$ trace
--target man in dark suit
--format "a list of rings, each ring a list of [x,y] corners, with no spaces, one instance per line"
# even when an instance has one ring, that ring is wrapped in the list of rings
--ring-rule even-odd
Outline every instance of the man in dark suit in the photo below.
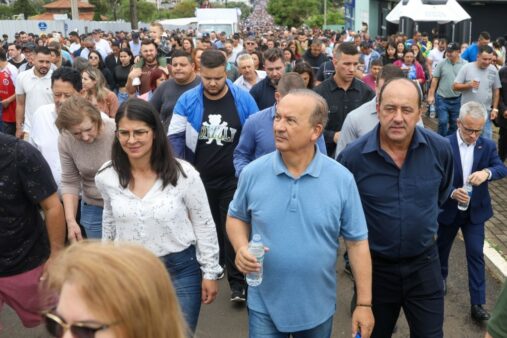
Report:
[[[120,64],[119,56],[120,52],[120,46],[117,42],[113,42],[111,47],[112,49],[112,53],[107,56],[104,61],[106,67],[110,70],[113,75],[114,73],[114,69],[116,65]]]
[[[486,108],[480,103],[472,101],[461,106],[458,122],[458,130],[455,134],[448,136],[452,147],[454,159],[454,189],[438,217],[439,227],[437,241],[441,265],[441,271],[444,282],[444,293],[446,289],[446,280],[448,273],[448,259],[454,239],[459,229],[461,229],[465,243],[468,270],[469,288],[471,303],[471,317],[478,321],[484,321],[489,319],[490,315],[483,307],[486,301],[485,296],[485,269],[483,253],[484,235],[484,224],[493,214],[488,187],[488,181],[500,179],[507,175],[507,169],[500,159],[493,141],[480,136],[487,118]],[[473,187],[471,198],[463,187],[468,180]],[[465,211],[458,210],[458,203],[470,204]]]

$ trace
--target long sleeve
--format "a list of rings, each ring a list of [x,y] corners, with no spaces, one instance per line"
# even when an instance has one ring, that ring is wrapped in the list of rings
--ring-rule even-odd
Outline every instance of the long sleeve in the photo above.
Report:
[[[104,184],[102,176],[101,177],[100,173],[95,177],[95,181],[97,188],[101,194],[104,202],[103,214],[102,219],[102,241],[114,241],[116,238],[116,230],[111,203],[111,199],[108,193],[106,185]]]
[[[203,279],[216,280],[222,269],[219,264],[219,249],[216,231],[203,184],[197,171],[189,166],[186,166],[185,171],[187,175],[185,182],[185,190],[183,193],[183,197],[197,241],[196,246],[196,256],[203,272]]]
[[[507,168],[504,163],[503,163],[499,157],[496,146],[493,142],[491,149],[490,150],[489,159],[489,163],[487,169],[491,170],[491,180],[497,180],[503,178],[507,175]]]
[[[58,144],[61,166],[62,171],[61,176],[61,190],[62,194],[70,194],[78,196],[81,190],[81,177],[78,169],[74,161],[73,157],[68,148],[68,139],[64,134],[59,136]]]
[[[238,178],[243,168],[249,163],[255,159],[255,151],[256,147],[255,140],[255,127],[254,122],[250,119],[248,119],[243,127],[240,137],[239,142],[233,153],[233,164]]]

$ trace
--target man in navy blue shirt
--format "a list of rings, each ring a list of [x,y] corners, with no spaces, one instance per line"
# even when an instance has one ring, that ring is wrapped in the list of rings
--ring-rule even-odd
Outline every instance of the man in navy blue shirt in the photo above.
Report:
[[[275,103],[275,93],[278,83],[285,71],[285,66],[283,60],[283,51],[278,48],[273,48],[265,51],[264,54],[264,69],[266,72],[266,77],[261,81],[254,85],[250,91],[250,93],[256,102],[259,109],[261,110],[273,106]]]
[[[437,219],[439,208],[448,198],[452,189],[453,169],[453,157],[449,142],[437,134],[416,126],[421,116],[422,95],[416,83],[404,78],[387,81],[380,91],[377,109],[380,124],[375,129],[348,146],[337,159],[354,174],[367,220],[373,269],[373,311],[376,323],[372,338],[390,337],[402,306],[413,337],[438,338],[443,337],[444,296],[437,247],[435,243],[438,226]]]
[[[276,104],[250,116],[247,120],[243,127],[239,142],[233,153],[233,161],[237,178],[242,170],[247,164],[264,155],[276,151],[273,127],[273,123],[276,111]],[[275,96],[277,102],[292,90],[297,89],[302,89],[306,88],[305,84],[299,73],[291,72],[283,75],[278,84]],[[317,142],[317,146],[322,153],[327,154],[323,136],[321,135]]]

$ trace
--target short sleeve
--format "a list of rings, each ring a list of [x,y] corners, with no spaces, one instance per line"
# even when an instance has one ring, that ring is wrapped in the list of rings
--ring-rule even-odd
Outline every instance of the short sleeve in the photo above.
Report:
[[[463,66],[458,73],[454,81],[454,83],[465,83],[465,80],[467,68],[466,66]]]
[[[346,240],[358,241],[367,239],[368,233],[365,217],[357,187],[354,180],[351,178],[348,185],[347,194],[346,192],[347,197],[344,201],[344,205],[342,209],[340,234]]]
[[[24,95],[25,93],[22,82],[22,79],[25,78],[21,75],[19,75],[16,80],[15,83],[15,94],[18,95]]]
[[[252,174],[248,168],[245,168],[239,178],[238,185],[234,197],[229,206],[228,215],[235,218],[239,219],[249,224],[251,223],[251,215],[249,211],[248,204],[248,195],[249,185],[248,183]]]
[[[57,186],[55,182],[49,166],[46,161],[38,150],[27,142],[19,141],[16,145],[16,167],[19,180],[27,197],[35,204],[37,204],[51,195],[57,192]]]

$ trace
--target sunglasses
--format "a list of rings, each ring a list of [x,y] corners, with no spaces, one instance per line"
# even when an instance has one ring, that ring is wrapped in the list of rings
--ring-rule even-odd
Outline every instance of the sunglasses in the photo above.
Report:
[[[95,323],[81,323],[77,322],[72,324],[67,324],[62,318],[57,315],[53,313],[44,313],[46,328],[49,334],[53,337],[59,338],[63,337],[66,331],[69,330],[74,338],[94,338],[96,333],[96,332],[108,329],[110,327],[118,323],[107,324]]]

